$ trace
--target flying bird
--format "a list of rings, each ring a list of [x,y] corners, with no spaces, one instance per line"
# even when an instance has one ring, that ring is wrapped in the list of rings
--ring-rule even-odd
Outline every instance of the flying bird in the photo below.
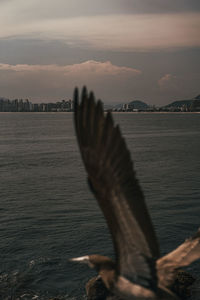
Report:
[[[111,299],[133,300],[134,299],[180,299],[170,290],[176,278],[176,271],[181,267],[189,265],[194,261],[200,258],[200,230],[192,237],[188,239],[176,249],[163,257],[160,257],[159,245],[156,236],[155,232],[145,201],[144,196],[135,173],[130,153],[123,138],[118,125],[115,126],[113,120],[111,112],[104,114],[101,101],[96,101],[93,92],[88,93],[86,87],[84,87],[81,96],[81,103],[79,103],[79,93],[77,87],[74,92],[74,116],[75,128],[80,151],[88,176],[88,182],[91,189],[94,194],[103,213],[110,231],[115,251],[115,262],[107,257],[100,255],[89,255],[71,259],[73,261],[84,263],[97,270],[107,288],[113,295]]]

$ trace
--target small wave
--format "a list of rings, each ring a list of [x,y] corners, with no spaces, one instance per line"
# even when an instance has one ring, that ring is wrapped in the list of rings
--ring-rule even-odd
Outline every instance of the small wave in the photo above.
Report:
[[[40,257],[35,259],[30,260],[26,265],[25,270],[21,271],[15,270],[9,273],[0,273],[0,300],[81,300],[86,299],[86,295],[78,296],[74,296],[73,292],[70,294],[66,294],[66,290],[58,291],[60,290],[50,291],[46,290],[46,291],[38,289],[34,284],[38,279],[39,281],[38,275],[40,278],[40,271],[46,269],[44,268],[57,262],[48,257]]]

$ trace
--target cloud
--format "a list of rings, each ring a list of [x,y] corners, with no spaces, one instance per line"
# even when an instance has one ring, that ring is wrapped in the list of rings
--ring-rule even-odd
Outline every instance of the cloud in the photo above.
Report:
[[[59,72],[66,76],[71,76],[78,75],[82,74],[86,76],[110,76],[137,75],[141,74],[141,71],[133,68],[126,67],[113,65],[110,61],[100,62],[91,60],[82,63],[70,65],[64,65],[66,66],[51,64],[53,65],[35,65],[21,64],[13,65],[0,63],[0,71],[4,71],[27,72],[38,72],[42,71],[47,72]]]
[[[2,15],[12,19],[18,17],[19,20],[23,19],[32,20],[59,18],[86,16],[92,16],[113,14],[117,14],[121,13],[126,14],[162,13],[171,12],[196,12],[200,10],[200,5],[199,0],[170,0],[166,1],[158,0],[110,0],[109,1],[105,0],[98,1],[98,0],[77,0],[38,0],[0,0],[0,11],[2,11]]]
[[[140,77],[141,71],[136,69],[122,66],[113,65],[110,61],[100,62],[90,60],[77,64],[60,66],[62,65],[35,65],[21,64],[15,65],[0,63],[0,86],[1,94],[4,90],[10,93],[5,95],[8,97],[30,97],[33,99],[48,100],[65,97],[72,94],[73,89],[76,85],[79,86],[87,85],[92,88],[100,94],[108,99],[109,94],[111,90],[114,90],[113,96],[118,98],[118,93],[123,91],[131,81],[134,87],[134,80],[138,81],[136,77]]]
[[[159,83],[160,88],[165,88],[169,86],[176,78],[176,76],[174,76],[171,74],[166,74],[158,80],[158,85]]]
[[[200,13],[191,13],[155,14],[140,14],[136,15],[130,14],[106,15],[88,16],[61,18],[48,18],[35,20],[34,18],[28,19],[25,17],[20,18],[15,16],[8,18],[6,14],[0,13],[0,38],[4,39],[14,37],[34,38],[54,40],[61,40],[74,47],[105,50],[136,51],[143,51],[180,48],[185,47],[200,47],[199,33],[200,29]]]
[[[183,90],[184,92],[185,90],[185,85],[186,87],[188,83],[182,78],[178,76],[178,77],[171,74],[166,74],[158,80],[158,84],[161,92],[164,92],[165,94],[172,93],[175,95],[181,95]]]

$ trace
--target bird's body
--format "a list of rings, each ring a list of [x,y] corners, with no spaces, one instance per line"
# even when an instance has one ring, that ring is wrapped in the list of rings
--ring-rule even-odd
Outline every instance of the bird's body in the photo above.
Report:
[[[99,205],[102,210],[110,230],[114,246],[116,258],[115,262],[108,258],[100,255],[91,255],[71,260],[87,263],[98,271],[105,285],[112,295],[112,300],[117,299],[124,300],[147,299],[151,300],[170,299],[179,299],[170,289],[175,279],[175,273],[176,269],[189,264],[200,257],[200,231],[193,237],[186,241],[178,248],[164,257],[160,258],[160,254],[159,247],[153,225],[147,209],[142,191],[136,177],[129,151],[121,134],[119,127],[114,125],[111,114],[104,115],[101,102],[96,102],[92,93],[88,96],[86,88],[84,88],[82,94],[82,101],[80,105],[78,91],[76,88],[74,97],[75,105],[75,127],[81,154],[88,176],[89,185],[97,200]]]

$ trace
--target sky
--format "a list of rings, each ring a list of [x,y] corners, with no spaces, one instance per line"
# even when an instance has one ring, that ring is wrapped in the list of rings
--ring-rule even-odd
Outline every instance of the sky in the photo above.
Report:
[[[0,97],[13,98],[27,98],[34,102],[51,102],[71,98],[75,86],[81,87],[85,85],[107,104],[124,103],[135,100],[141,100],[149,104],[161,106],[176,100],[190,99],[200,94],[200,0],[192,0],[80,0],[0,0]]]

